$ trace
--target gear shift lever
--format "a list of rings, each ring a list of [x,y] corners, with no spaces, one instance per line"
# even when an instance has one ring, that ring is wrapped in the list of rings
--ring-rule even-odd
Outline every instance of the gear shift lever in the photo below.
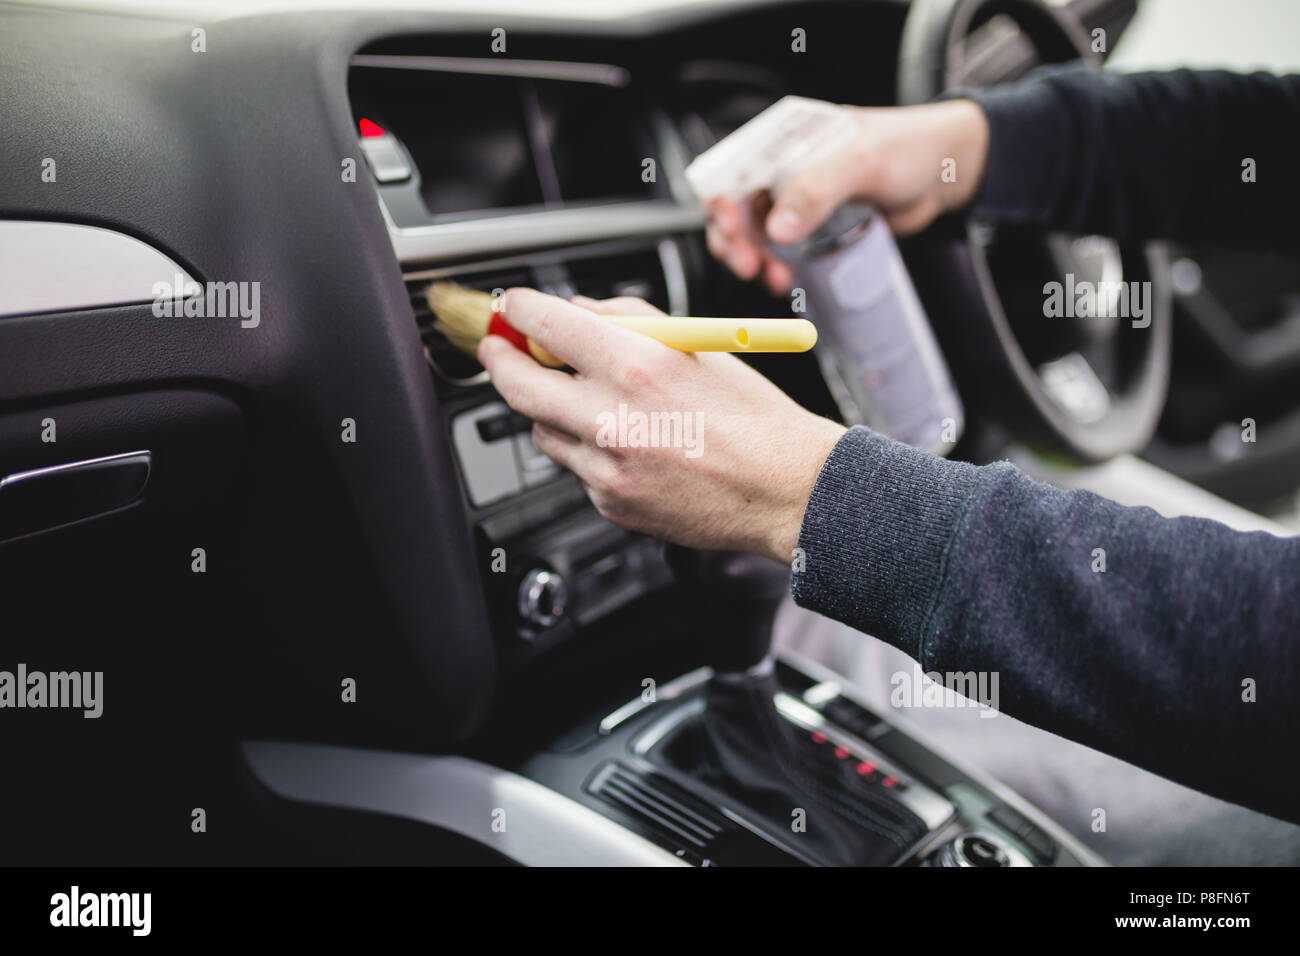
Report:
[[[714,674],[704,691],[705,711],[677,747],[669,748],[669,759],[677,768],[743,804],[775,831],[791,832],[792,813],[802,809],[807,821],[796,841],[810,861],[854,865],[891,863],[926,831],[923,822],[903,806],[876,791],[851,769],[809,744],[808,736],[779,713],[774,699],[779,689],[769,655],[774,615],[789,586],[790,570],[768,559],[740,552],[698,551],[669,546],[667,560],[694,603]]]
[[[762,556],[736,551],[700,551],[671,545],[666,549],[668,563],[690,597],[699,616],[702,638],[707,644],[710,665],[717,674],[745,672],[762,662],[769,653],[775,612],[789,588],[790,569]]]

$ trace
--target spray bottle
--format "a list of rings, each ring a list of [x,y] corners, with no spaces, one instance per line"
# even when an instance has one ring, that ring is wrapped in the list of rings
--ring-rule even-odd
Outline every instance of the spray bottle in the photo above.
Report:
[[[838,208],[811,236],[799,243],[772,248],[772,253],[790,266],[797,289],[803,289],[811,315],[829,344],[848,360],[844,384],[868,425],[895,439],[940,454],[950,449],[963,428],[963,410],[947,367],[887,223],[869,203],[849,202]],[[778,191],[791,176],[847,143],[857,131],[857,120],[845,107],[788,95],[697,157],[686,170],[687,181],[702,201],[724,196],[746,208],[749,195],[764,189]]]

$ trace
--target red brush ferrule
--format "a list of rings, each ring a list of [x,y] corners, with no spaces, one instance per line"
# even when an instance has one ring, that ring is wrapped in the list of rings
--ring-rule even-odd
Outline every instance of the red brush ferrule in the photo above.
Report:
[[[527,353],[529,352],[527,338],[510,324],[499,311],[494,310],[491,314],[488,325],[487,334],[503,337],[521,351]]]

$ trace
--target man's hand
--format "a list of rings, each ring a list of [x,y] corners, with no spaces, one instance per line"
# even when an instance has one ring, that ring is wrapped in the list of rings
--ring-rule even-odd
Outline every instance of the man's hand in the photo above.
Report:
[[[839,206],[852,198],[870,202],[880,208],[895,233],[902,235],[919,232],[942,213],[966,206],[974,197],[982,179],[988,148],[988,123],[981,108],[971,100],[954,100],[912,107],[894,108],[843,107],[855,114],[861,130],[848,144],[784,183],[776,195],[756,194],[742,207],[723,198],[708,204],[708,244],[711,252],[742,279],[761,278],[775,295],[784,295],[792,283],[788,268],[768,252],[767,241],[783,244],[803,240]]]
[[[681,353],[646,337],[604,322],[597,314],[659,313],[641,299],[623,298],[602,301],[578,298],[571,302],[519,287],[504,294],[499,307],[513,326],[577,370],[575,375],[543,367],[500,337],[487,336],[477,353],[505,402],[534,421],[533,439],[540,450],[579,477],[599,512],[621,526],[691,547],[753,551],[789,564],[816,476],[845,428],[803,409],[743,361],[724,353]]]

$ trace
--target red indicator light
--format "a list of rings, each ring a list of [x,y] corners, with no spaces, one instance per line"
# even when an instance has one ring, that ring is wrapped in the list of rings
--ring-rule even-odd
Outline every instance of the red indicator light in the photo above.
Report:
[[[839,759],[846,759],[849,755],[848,749],[841,746],[837,746],[834,751],[835,756]]]
[[[823,732],[813,732],[811,738],[814,743],[821,744],[826,742],[828,738]]]
[[[865,776],[871,774],[875,769],[873,764],[864,761],[859,763],[856,768],[858,774]]]
[[[375,138],[384,136],[385,132],[381,127],[368,119],[363,117],[359,122],[360,133],[363,138]]]
[[[881,782],[885,787],[889,787],[891,788],[896,786],[898,782],[897,779],[891,776],[886,776]]]

